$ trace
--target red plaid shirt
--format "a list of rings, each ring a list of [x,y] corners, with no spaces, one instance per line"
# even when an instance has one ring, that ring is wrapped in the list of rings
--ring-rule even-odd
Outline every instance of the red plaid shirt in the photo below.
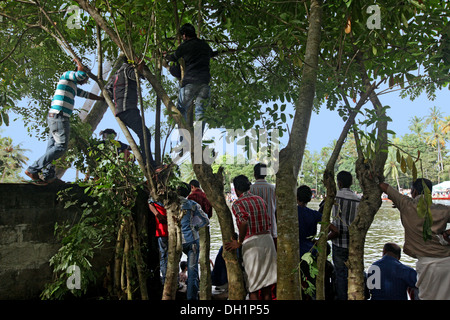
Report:
[[[203,211],[207,214],[208,218],[212,218],[212,206],[207,198],[205,193],[200,189],[196,189],[189,194],[187,198],[196,202],[200,205]]]
[[[271,229],[271,218],[267,211],[267,209],[264,201],[261,197],[254,195],[249,192],[245,192],[232,204],[232,211],[236,218],[236,222],[239,228],[241,223],[247,221],[248,225],[247,233],[245,239],[250,237],[254,235],[260,234],[269,233]]]

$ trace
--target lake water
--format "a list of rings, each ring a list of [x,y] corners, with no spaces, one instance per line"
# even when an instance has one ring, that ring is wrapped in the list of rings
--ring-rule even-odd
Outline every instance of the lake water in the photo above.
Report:
[[[392,203],[388,201],[383,201],[383,204],[379,211],[376,215],[366,237],[364,263],[366,271],[369,268],[371,264],[382,257],[382,251],[383,247],[386,242],[392,242],[397,243],[402,249],[404,242],[404,230],[400,220],[400,215],[398,210],[392,207]],[[210,221],[211,225],[211,251],[210,256],[213,263],[222,243],[222,239],[219,225],[216,214],[214,214]],[[410,257],[402,252],[401,261],[404,264],[415,268],[416,259]],[[308,205],[312,209],[318,209],[319,201],[313,201]],[[435,202],[450,205],[450,201],[446,200],[433,201]]]

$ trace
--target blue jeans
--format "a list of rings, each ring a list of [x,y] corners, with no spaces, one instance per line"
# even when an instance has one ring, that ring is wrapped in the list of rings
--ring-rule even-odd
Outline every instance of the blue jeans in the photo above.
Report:
[[[183,251],[187,256],[188,273],[187,288],[187,300],[198,300],[199,282],[199,272],[198,268],[199,254],[199,239],[191,242],[183,244]]]
[[[54,117],[48,117],[49,134],[49,138],[45,154],[28,167],[27,171],[33,174],[36,174],[42,172],[45,181],[55,177],[55,170],[52,162],[60,158],[67,151],[70,134],[70,118],[59,114],[55,114]]]
[[[348,259],[348,248],[343,248],[333,245],[332,248],[332,257],[335,270],[336,282],[336,286],[337,300],[347,300],[348,296],[347,292],[348,284],[348,269],[345,263]]]
[[[165,281],[167,268],[168,248],[168,237],[158,237],[158,244],[160,255],[160,269],[162,276],[162,283],[164,286]]]
[[[144,133],[142,123],[142,119],[139,111],[136,107],[136,109],[130,109],[119,113],[117,116],[126,126],[136,133],[139,139],[140,143],[141,155],[146,165],[146,153],[145,148]],[[148,141],[149,154],[150,158],[150,163],[155,168],[156,164],[153,159],[151,149],[151,135],[149,129],[145,128]]]
[[[186,121],[187,117],[187,112],[194,101],[195,107],[195,120],[201,120],[203,116],[205,108],[206,108],[209,102],[210,94],[210,86],[207,84],[188,84],[181,88],[180,88],[177,105],[177,108],[181,113]]]

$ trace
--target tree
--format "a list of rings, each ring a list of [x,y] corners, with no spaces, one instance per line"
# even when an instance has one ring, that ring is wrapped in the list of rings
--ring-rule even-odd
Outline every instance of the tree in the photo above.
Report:
[[[28,150],[22,149],[20,145],[14,145],[12,138],[8,137],[0,137],[0,182],[15,182],[20,181],[19,172],[28,159],[24,154]]]
[[[441,128],[440,123],[441,123],[442,113],[437,107],[430,108],[430,113],[425,122],[426,125],[431,125],[431,132],[426,133],[427,138],[426,139],[427,143],[436,149],[437,155],[437,169],[438,181],[439,183],[440,174],[443,170],[442,149],[445,148],[445,140],[444,133]]]

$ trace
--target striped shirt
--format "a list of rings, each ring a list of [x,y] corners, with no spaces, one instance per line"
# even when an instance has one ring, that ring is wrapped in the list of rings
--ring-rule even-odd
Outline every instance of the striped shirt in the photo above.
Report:
[[[271,218],[272,223],[271,232],[273,238],[277,238],[277,233],[276,210],[276,203],[275,186],[269,183],[264,179],[257,179],[250,187],[250,192],[255,195],[259,196],[266,202],[267,210]]]
[[[87,78],[87,74],[83,71],[67,71],[61,76],[59,81],[54,95],[52,100],[51,107],[48,113],[59,113],[62,111],[64,116],[68,117],[71,116],[74,107],[75,97],[76,96],[87,98],[89,97],[89,93],[81,89],[77,88],[77,82],[81,81]]]
[[[354,220],[356,216],[358,206],[361,199],[356,193],[347,188],[343,188],[338,190],[336,194],[335,203],[332,213],[333,225],[335,225],[339,231],[339,237],[332,239],[332,243],[337,246],[343,248],[348,248],[349,244],[349,227]]]
[[[252,194],[249,192],[245,192],[240,195],[238,199],[233,203],[232,208],[233,214],[235,215],[238,228],[244,222],[248,223],[247,235],[246,233],[245,239],[246,239],[254,235],[260,234],[269,233],[271,229],[271,218],[268,213],[264,200],[260,197]]]

